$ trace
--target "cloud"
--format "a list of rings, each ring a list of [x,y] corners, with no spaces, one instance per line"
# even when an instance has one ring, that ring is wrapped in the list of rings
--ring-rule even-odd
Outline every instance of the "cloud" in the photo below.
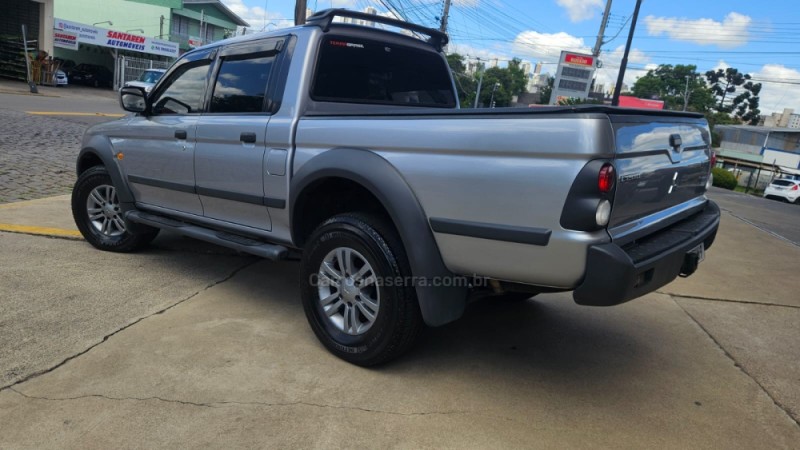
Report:
[[[586,53],[591,51],[582,38],[576,37],[564,32],[552,33],[542,33],[535,31],[526,31],[517,35],[512,44],[512,51],[516,54],[539,60],[546,60],[546,62],[557,62],[562,50],[580,52]]]
[[[604,85],[605,91],[609,92],[611,88],[615,86],[624,52],[624,46],[621,45],[612,51],[599,56],[604,66],[596,71],[596,83]],[[651,58],[646,53],[634,47],[629,53],[628,62],[628,66],[623,81],[630,89],[639,77],[644,76],[648,71],[657,68],[657,64],[651,62]],[[640,65],[644,65],[644,69],[638,69]]]
[[[233,12],[250,24],[249,30],[253,30],[257,31],[266,29],[269,25],[270,29],[291,26],[293,25],[293,17],[285,17],[274,11],[267,11],[261,6],[250,7],[244,4],[243,0],[222,0],[225,5]]]
[[[557,0],[557,4],[566,10],[572,22],[579,22],[593,18],[596,12],[603,8],[604,4],[602,0]]]
[[[482,61],[488,61],[487,64],[491,64],[491,61],[497,59],[499,66],[504,66],[508,60],[512,59],[514,56],[501,50],[496,50],[485,48],[474,47],[469,45],[455,42],[448,45],[448,53],[457,53],[469,60],[479,59]]]
[[[796,113],[800,112],[800,84],[786,84],[788,83],[800,83],[800,71],[777,64],[767,64],[757,71],[752,73],[753,81],[762,83],[762,90],[759,95],[760,97],[760,108],[763,114],[769,114],[773,112],[782,112],[784,108],[792,108]]]
[[[721,48],[734,48],[747,44],[749,37],[748,29],[752,21],[751,17],[734,12],[731,12],[720,22],[708,18],[696,19],[657,17],[650,15],[645,18],[645,23],[649,35],[656,36],[666,35],[675,40],[694,43],[701,45],[715,45]]]

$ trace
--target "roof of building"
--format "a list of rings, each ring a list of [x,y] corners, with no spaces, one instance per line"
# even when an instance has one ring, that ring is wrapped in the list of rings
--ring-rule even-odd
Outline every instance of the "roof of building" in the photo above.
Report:
[[[763,160],[763,155],[744,152],[741,151],[729,150],[723,148],[714,149],[718,155],[724,158],[727,157],[735,159],[747,161],[757,163],[761,163]]]
[[[183,0],[183,4],[211,4],[215,6],[228,17],[230,18],[232,22],[239,26],[249,27],[250,25],[226,6],[226,5],[219,0]]]

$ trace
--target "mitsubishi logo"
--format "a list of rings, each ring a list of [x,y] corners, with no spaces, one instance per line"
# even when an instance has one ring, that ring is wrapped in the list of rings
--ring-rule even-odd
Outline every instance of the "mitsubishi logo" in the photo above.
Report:
[[[677,179],[678,177],[678,172],[676,171],[673,176],[671,184],[667,193],[670,194],[671,194],[674,188],[677,187],[678,183]]]

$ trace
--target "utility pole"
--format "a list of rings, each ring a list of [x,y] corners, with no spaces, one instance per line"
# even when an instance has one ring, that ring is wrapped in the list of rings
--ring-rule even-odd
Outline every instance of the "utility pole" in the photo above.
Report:
[[[690,77],[691,76],[687,75],[685,76],[686,82],[684,96],[684,102],[683,111],[687,111],[688,103],[690,95],[688,86],[689,84],[689,79]]]
[[[295,14],[294,19],[295,17],[295,25],[301,25],[306,23],[307,0],[296,0]]]
[[[444,5],[443,14],[441,20],[440,31],[446,34],[447,30],[448,20],[450,7],[451,5],[451,0],[444,0]]]
[[[624,77],[627,66],[628,58],[634,34],[640,8],[642,0],[637,0],[632,20],[627,41],[616,84],[612,101],[612,106],[618,106],[619,104],[620,90],[621,92]]]
[[[612,0],[607,0],[603,16],[595,45],[592,51],[592,53],[595,57],[599,56],[603,42],[605,31],[607,25],[611,7]]]
[[[199,30],[200,34],[200,39],[201,45],[205,45],[205,34],[203,29],[204,27],[204,22],[205,18],[204,15],[204,11],[205,10],[201,9],[200,22]]]
[[[481,91],[482,84],[485,71],[485,66],[482,66],[481,75],[478,83],[475,100],[474,103],[474,108],[477,108]],[[480,64],[480,58],[476,58],[479,62]]]

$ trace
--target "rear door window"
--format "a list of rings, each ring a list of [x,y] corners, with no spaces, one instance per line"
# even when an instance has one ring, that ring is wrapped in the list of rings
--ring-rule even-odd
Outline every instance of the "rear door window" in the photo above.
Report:
[[[264,107],[264,102],[270,75],[275,57],[255,54],[222,58],[211,101],[210,112],[215,113],[246,113],[261,112]]]
[[[448,67],[442,57],[436,52],[373,41],[341,37],[326,37],[322,42],[312,92],[312,99],[320,101],[381,104],[402,106],[455,107],[456,103]]]

